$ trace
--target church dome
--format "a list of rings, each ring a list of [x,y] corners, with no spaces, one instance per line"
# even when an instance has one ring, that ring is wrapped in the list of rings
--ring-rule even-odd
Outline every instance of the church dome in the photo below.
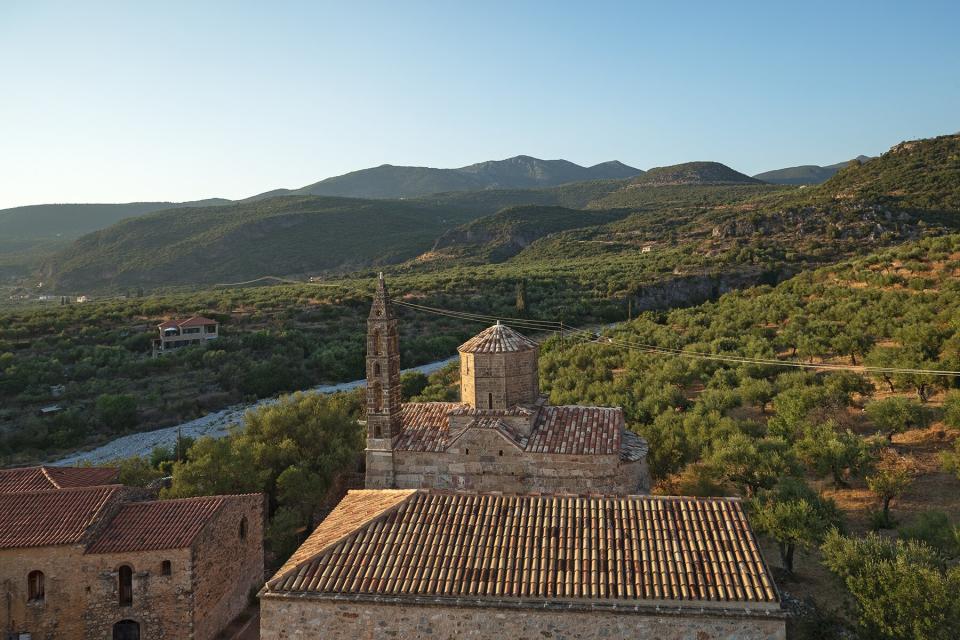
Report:
[[[537,343],[505,325],[498,323],[484,330],[460,346],[457,350],[462,353],[504,353],[529,351],[537,349]]]

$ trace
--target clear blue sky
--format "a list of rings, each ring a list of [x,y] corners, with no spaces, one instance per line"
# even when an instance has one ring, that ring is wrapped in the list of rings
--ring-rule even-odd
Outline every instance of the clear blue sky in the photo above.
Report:
[[[837,162],[861,153],[878,154],[901,140],[960,131],[960,2],[692,2],[347,2],[54,2],[3,0],[0,9],[0,207],[47,202],[111,202],[245,196],[276,187],[298,187],[332,175],[384,163],[448,167],[524,154],[590,164],[615,158],[641,168],[694,160],[719,160],[747,173],[800,164]]]

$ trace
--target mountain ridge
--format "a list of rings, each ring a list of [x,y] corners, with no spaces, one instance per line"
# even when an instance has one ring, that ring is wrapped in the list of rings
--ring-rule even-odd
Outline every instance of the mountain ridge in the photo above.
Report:
[[[500,160],[488,160],[453,169],[385,164],[331,177],[297,189],[275,189],[246,199],[255,200],[282,195],[313,195],[380,199],[413,198],[448,192],[496,189],[523,189],[552,187],[575,182],[603,179],[623,179],[642,175],[642,171],[616,160],[609,161],[586,167],[563,159],[543,160],[526,154]]]
[[[820,184],[832,177],[840,170],[846,167],[853,162],[867,162],[873,158],[864,155],[860,155],[853,159],[825,166],[815,165],[802,165],[773,170],[755,174],[754,178],[774,184],[793,185],[809,185]]]

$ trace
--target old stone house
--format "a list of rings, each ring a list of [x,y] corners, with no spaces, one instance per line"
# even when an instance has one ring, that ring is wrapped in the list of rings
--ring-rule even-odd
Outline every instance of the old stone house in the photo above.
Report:
[[[490,327],[460,346],[460,402],[401,403],[398,323],[381,273],[368,321],[367,350],[367,417],[366,488],[437,488],[512,492],[545,491],[632,494],[648,492],[647,443],[625,427],[623,409],[616,407],[550,406],[539,392],[538,344],[501,323]]]
[[[247,606],[252,591],[262,586],[264,502],[263,495],[214,496],[172,500],[151,500],[143,491],[99,482],[116,480],[116,470],[37,468],[0,471],[0,586],[4,595],[0,610],[0,629],[5,634],[37,640],[72,639],[133,640],[187,639],[206,640],[213,638]],[[52,478],[55,485],[42,486]]]
[[[785,622],[776,589],[738,499],[625,496],[502,495],[432,490],[360,490],[350,492],[261,591],[261,640],[403,638],[500,640],[504,638],[557,638],[572,639],[649,638],[696,640],[784,640]]]

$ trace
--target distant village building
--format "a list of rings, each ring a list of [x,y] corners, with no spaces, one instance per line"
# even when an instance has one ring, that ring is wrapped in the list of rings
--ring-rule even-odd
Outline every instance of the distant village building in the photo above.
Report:
[[[157,354],[189,346],[203,344],[210,340],[216,339],[219,335],[219,323],[215,320],[199,316],[193,316],[184,320],[169,320],[157,326],[159,337],[154,340],[154,353]]]
[[[641,253],[645,254],[646,253],[651,253],[653,249],[653,245],[647,245],[643,247],[642,246]]]
[[[506,638],[605,639],[638,638],[717,640],[784,640],[786,627],[779,596],[738,499],[620,496],[504,495],[425,490],[362,490],[350,492],[261,591],[261,640],[391,638],[502,640]]]
[[[366,488],[447,488],[465,490],[520,492],[534,491],[623,494],[646,493],[649,489],[647,442],[626,428],[623,411],[617,407],[551,406],[539,392],[538,344],[500,323],[485,330],[459,347],[461,402],[400,403],[400,363],[397,321],[381,274],[368,321],[367,354],[367,419]]]
[[[0,471],[0,629],[5,639],[208,640],[216,637],[247,605],[250,591],[263,585],[263,547],[264,499],[262,495],[217,496],[171,500],[151,500],[145,491],[116,485],[116,469],[35,467]]]

